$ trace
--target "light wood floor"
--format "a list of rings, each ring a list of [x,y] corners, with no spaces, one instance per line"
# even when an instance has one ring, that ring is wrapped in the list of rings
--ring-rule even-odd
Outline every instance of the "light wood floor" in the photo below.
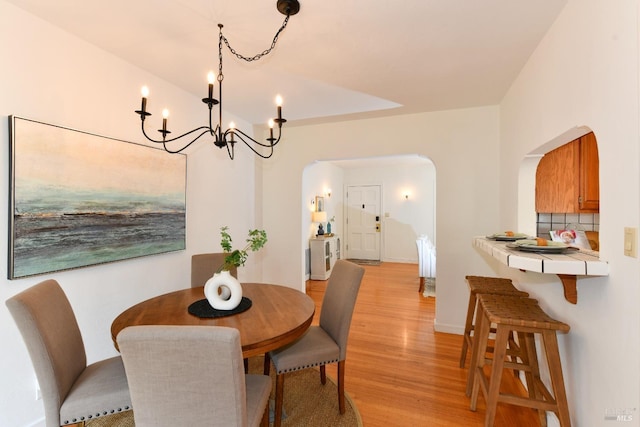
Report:
[[[414,427],[429,426],[484,426],[484,400],[479,396],[477,413],[469,410],[469,400],[465,394],[467,369],[458,368],[462,336],[434,332],[435,298],[422,297],[419,293],[418,265],[413,264],[383,263],[379,266],[367,266],[352,319],[346,363],[345,388],[357,406],[365,427],[408,426]],[[499,404],[495,426],[538,426],[537,416],[532,409]],[[307,293],[315,300],[317,308],[314,321],[317,325],[326,281],[307,281]],[[512,383],[507,385],[507,390],[525,393],[520,384],[510,375],[505,375]],[[327,373],[336,379],[335,363],[327,367]]]

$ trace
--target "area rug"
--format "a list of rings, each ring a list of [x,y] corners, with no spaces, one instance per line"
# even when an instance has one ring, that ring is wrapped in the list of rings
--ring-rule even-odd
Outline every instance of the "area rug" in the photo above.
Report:
[[[353,262],[353,263],[361,265],[378,266],[381,264],[381,260],[376,260],[356,259],[347,259],[347,261]]]
[[[337,385],[331,377],[327,376],[328,381],[324,386],[320,383],[319,370],[312,368],[286,374],[284,390],[284,411],[286,416],[283,420],[281,426],[286,427],[362,427],[362,421],[357,408],[347,393],[345,393],[346,411],[344,415],[340,415],[338,406]],[[113,415],[99,418],[85,423],[89,427],[135,427],[132,410]],[[249,373],[262,373],[263,361],[262,357],[249,358]],[[275,377],[272,366],[271,373],[275,389]],[[272,399],[276,391],[272,390]],[[273,400],[269,404],[273,408]]]

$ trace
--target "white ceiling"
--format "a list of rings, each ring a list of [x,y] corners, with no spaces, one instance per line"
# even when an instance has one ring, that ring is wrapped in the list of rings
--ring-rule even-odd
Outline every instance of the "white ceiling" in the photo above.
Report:
[[[283,116],[291,122],[306,123],[354,117],[402,114],[498,104],[567,0],[301,0],[301,11],[291,18],[274,51],[260,61],[251,64],[236,60],[225,47],[223,53],[224,75],[224,109],[252,123],[263,123],[274,114],[273,99],[277,92],[284,97]],[[224,24],[224,34],[238,52],[250,56],[266,50],[285,17],[276,10],[276,0],[108,0],[6,0],[57,26],[200,97],[206,96],[206,72],[218,69],[218,23]],[[153,104],[153,87],[148,108],[154,113],[163,106]]]

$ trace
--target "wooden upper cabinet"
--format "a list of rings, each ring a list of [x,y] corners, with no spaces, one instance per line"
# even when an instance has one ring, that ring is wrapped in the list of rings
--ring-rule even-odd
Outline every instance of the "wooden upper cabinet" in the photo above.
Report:
[[[536,212],[549,213],[599,213],[599,162],[597,144],[594,134],[589,133],[544,155],[538,165],[536,173]]]
[[[579,160],[580,164],[579,195],[579,212],[599,212],[599,160],[597,144],[595,136],[592,132],[580,138],[579,143]]]

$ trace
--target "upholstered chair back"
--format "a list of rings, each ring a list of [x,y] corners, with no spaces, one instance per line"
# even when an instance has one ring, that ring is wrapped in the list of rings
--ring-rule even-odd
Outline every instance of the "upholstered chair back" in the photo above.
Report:
[[[246,377],[257,377],[264,382],[259,402],[255,403],[249,390],[250,408],[247,403],[247,388],[256,388],[247,386],[241,349],[239,331],[233,328],[206,326],[135,326],[126,328],[118,334],[117,339],[124,363],[132,399],[136,427],[174,427],[180,425],[223,427],[257,425],[262,418],[271,386],[269,378],[263,375]]]
[[[47,427],[58,427],[62,425],[75,424],[95,418],[132,409],[124,368],[120,357],[114,357],[96,362],[87,366],[84,345],[74,312],[64,292],[55,280],[46,280],[8,299],[6,304],[22,335],[31,359],[42,394]]]
[[[43,397],[47,426],[60,427],[60,406],[74,383],[86,367],[86,357],[84,345],[74,312],[62,289],[55,280],[47,280],[7,300],[6,304],[14,319],[23,337],[32,361]]]
[[[340,360],[346,359],[347,343],[352,316],[362,278],[364,274],[364,269],[360,266],[344,260],[337,260],[328,282],[323,300],[320,316],[320,326],[338,345],[340,349]]]
[[[287,373],[316,366],[320,366],[320,377],[322,385],[326,383],[326,376],[325,365],[332,363],[338,363],[338,404],[340,413],[345,414],[345,396],[344,389],[345,363],[350,325],[360,285],[365,272],[364,268],[354,263],[339,259],[335,264],[325,290],[318,326],[312,325],[304,335],[292,343],[270,352],[265,355],[264,373],[269,374],[271,361],[276,369],[275,408],[274,427],[280,427],[284,395],[284,377]]]
[[[196,254],[192,256],[191,265],[191,287],[197,287],[204,286],[209,278],[211,278],[224,262],[224,258],[228,255],[224,253],[205,253],[203,254]],[[230,272],[233,277],[237,278],[237,268],[233,267]]]

